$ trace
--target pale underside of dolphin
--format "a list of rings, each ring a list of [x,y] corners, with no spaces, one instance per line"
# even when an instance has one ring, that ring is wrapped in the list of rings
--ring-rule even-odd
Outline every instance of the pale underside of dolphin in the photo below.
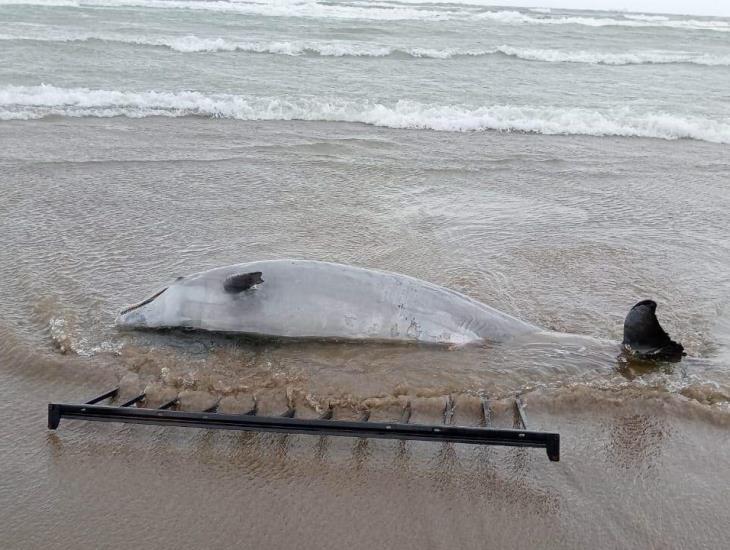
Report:
[[[407,342],[458,345],[505,341],[532,334],[559,337],[559,333],[550,332],[474,300],[461,293],[401,274],[319,261],[295,260],[270,260],[238,264],[180,277],[145,300],[122,311],[115,321],[119,327],[156,329],[175,328],[290,338]],[[633,354],[646,358],[681,358],[683,347],[670,339],[655,317],[656,303],[646,300],[635,305],[627,315],[624,325],[624,347]],[[570,335],[574,338],[590,338]]]

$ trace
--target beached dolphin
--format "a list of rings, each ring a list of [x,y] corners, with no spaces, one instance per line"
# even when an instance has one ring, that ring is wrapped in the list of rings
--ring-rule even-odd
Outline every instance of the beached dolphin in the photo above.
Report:
[[[332,263],[300,260],[271,260],[232,265],[179,278],[147,299],[122,311],[115,321],[119,327],[160,329],[175,328],[296,338],[391,341],[400,341],[455,345],[485,342],[501,342],[524,335],[549,332],[446,288],[401,274]],[[671,341],[656,319],[654,302],[644,301],[633,307],[626,319],[623,345],[636,355],[659,357],[668,351],[681,356],[682,346]]]

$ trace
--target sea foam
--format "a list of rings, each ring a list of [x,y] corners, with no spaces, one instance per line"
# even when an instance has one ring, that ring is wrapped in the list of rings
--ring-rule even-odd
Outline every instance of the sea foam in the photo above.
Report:
[[[468,106],[427,104],[405,99],[388,104],[362,100],[358,101],[335,97],[324,98],[316,97],[283,98],[220,94],[205,94],[193,91],[182,92],[97,90],[82,88],[65,88],[43,85],[39,86],[7,86],[0,89],[0,120],[24,120],[50,116],[91,117],[205,116],[247,120],[295,120],[353,122],[395,128],[460,132],[490,130],[531,132],[545,134],[573,134],[603,136],[630,136],[669,139],[688,138],[718,143],[730,143],[730,119],[718,121],[699,117],[658,112],[635,112],[627,108],[595,110],[549,106],[513,105]]]

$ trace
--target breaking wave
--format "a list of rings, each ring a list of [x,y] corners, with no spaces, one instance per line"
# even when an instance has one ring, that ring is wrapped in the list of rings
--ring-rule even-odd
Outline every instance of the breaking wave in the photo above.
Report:
[[[47,42],[78,42],[99,41],[135,45],[163,47],[182,53],[225,52],[263,53],[288,56],[315,55],[326,57],[383,57],[402,55],[418,58],[448,59],[463,56],[478,57],[499,54],[524,60],[554,63],[560,62],[614,65],[654,64],[674,64],[679,63],[712,66],[730,66],[730,55],[721,56],[677,51],[644,51],[612,52],[518,48],[505,45],[489,49],[449,48],[429,48],[372,44],[350,41],[234,41],[221,38],[200,38],[194,35],[180,36],[147,37],[110,33],[96,34],[92,33],[37,32],[33,34],[0,34],[0,40],[29,40]]]
[[[82,8],[111,7],[132,7],[158,9],[178,9],[232,13],[272,17],[291,17],[352,20],[442,20],[463,18],[467,13],[445,9],[426,9],[391,6],[359,6],[351,4],[340,5],[331,3],[312,1],[291,2],[281,1],[245,2],[222,0],[0,0],[0,5],[32,5]]]
[[[624,14],[623,17],[630,20],[645,21],[666,21],[670,20],[669,17],[660,15],[633,14]]]
[[[179,9],[237,13],[249,15],[281,17],[298,17],[332,19],[393,20],[489,20],[503,24],[562,24],[588,26],[659,27],[730,32],[730,21],[716,18],[695,19],[637,14],[628,14],[605,16],[584,16],[558,15],[538,8],[527,11],[485,9],[485,6],[468,2],[435,4],[422,3],[412,4],[400,2],[380,2],[372,4],[353,2],[342,4],[313,0],[290,1],[272,0],[245,1],[225,0],[0,0],[0,5],[29,5],[79,8],[88,7],[133,7],[159,9]]]
[[[726,32],[730,32],[730,21],[719,19],[693,19],[671,18],[661,16],[623,15],[619,17],[595,17],[545,14],[541,16],[518,11],[485,11],[475,15],[476,19],[490,20],[501,23],[512,24],[577,25],[595,27],[615,26],[622,27],[659,27],[692,30],[704,30]]]
[[[405,99],[386,104],[363,100],[311,97],[283,98],[220,94],[205,94],[193,91],[169,92],[147,91],[141,92],[43,86],[9,86],[0,88],[0,120],[27,120],[50,116],[91,117],[207,116],[243,120],[290,120],[352,122],[394,128],[460,132],[490,130],[527,132],[546,134],[570,134],[604,136],[628,136],[673,139],[687,138],[718,143],[730,143],[730,120],[717,121],[704,118],[657,112],[635,112],[627,108],[595,110],[546,106],[497,105],[474,107],[459,105],[434,105]]]
[[[570,51],[551,49],[536,49],[516,48],[502,45],[496,50],[506,55],[525,60],[548,62],[562,62],[596,64],[615,65],[656,64],[672,64],[681,63],[714,66],[730,66],[730,55],[720,56],[687,52],[657,51],[600,52],[594,51]]]
[[[165,47],[175,51],[185,53],[238,51],[249,53],[264,53],[293,56],[309,54],[330,57],[385,57],[399,54],[414,57],[445,59],[457,56],[479,56],[497,53],[496,49],[488,50],[453,48],[441,49],[371,44],[349,41],[233,41],[222,38],[200,38],[193,35],[182,36],[154,37],[132,36],[112,33],[100,34],[37,33],[21,35],[0,34],[0,40],[29,40],[47,42],[84,42],[96,40],[106,42]]]

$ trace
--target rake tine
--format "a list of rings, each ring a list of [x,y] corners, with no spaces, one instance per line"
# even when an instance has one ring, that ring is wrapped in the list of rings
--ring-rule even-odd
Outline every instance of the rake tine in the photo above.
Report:
[[[178,399],[177,397],[165,403],[158,407],[158,410],[164,410],[169,409],[176,405],[178,403]]]
[[[526,416],[524,410],[524,405],[519,395],[515,397],[514,402],[516,420],[518,421],[518,424],[521,424],[522,429],[527,429],[527,425]]]
[[[119,406],[124,407],[128,407],[133,405],[145,399],[146,395],[145,393],[142,393]]]
[[[488,427],[492,425],[492,412],[489,400],[485,397],[481,397],[481,401],[484,418],[484,426]]]
[[[218,400],[215,404],[208,408],[203,411],[203,412],[208,413],[215,412],[217,409],[220,403],[220,399],[218,399]]]
[[[88,405],[95,404],[103,400],[114,397],[118,394],[120,388],[117,387],[113,389],[86,402],[84,403]]]
[[[453,421],[455,401],[451,395],[448,395],[446,405],[444,411],[443,424],[447,425],[451,425]]]
[[[403,410],[400,422],[404,424],[408,424],[410,420],[412,413],[411,401],[409,399],[406,405]]]

